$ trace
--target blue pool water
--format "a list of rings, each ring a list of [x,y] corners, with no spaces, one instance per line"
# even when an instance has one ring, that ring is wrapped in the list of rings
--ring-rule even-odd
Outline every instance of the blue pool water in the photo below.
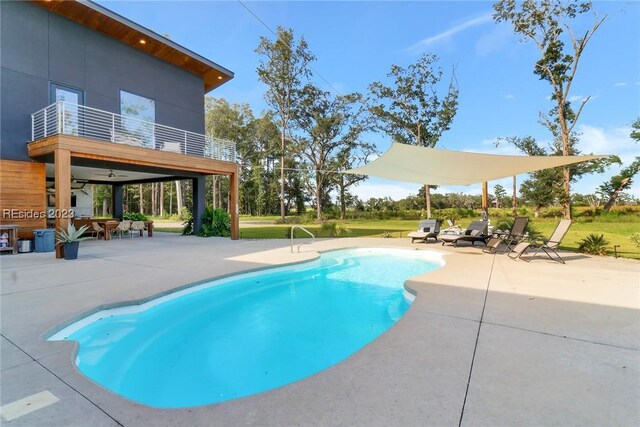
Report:
[[[269,390],[309,376],[343,360],[380,335],[395,323],[410,306],[403,293],[403,284],[409,277],[436,269],[443,264],[438,256],[428,252],[390,249],[352,249],[324,253],[317,261],[229,277],[175,293],[140,305],[123,307],[99,312],[56,333],[50,340],[75,340],[80,342],[76,364],[85,375],[116,393],[149,406],[165,408],[189,407],[220,402]]]

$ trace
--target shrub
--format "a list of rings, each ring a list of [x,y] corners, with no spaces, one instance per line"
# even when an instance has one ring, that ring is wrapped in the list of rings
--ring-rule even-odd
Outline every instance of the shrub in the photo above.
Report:
[[[132,212],[126,212],[122,215],[124,220],[139,221],[146,221],[148,220],[147,216],[143,215],[142,213]]]
[[[187,209],[183,209],[181,216],[183,220],[183,226],[181,234],[184,235],[192,235],[193,233],[193,217],[191,212]]]
[[[639,249],[640,247],[640,232],[637,232],[630,235],[629,238]]]
[[[592,233],[580,242],[578,248],[579,252],[588,254],[593,255],[606,255],[606,247],[609,243],[602,234],[598,235]]]
[[[344,225],[335,221],[326,221],[321,225],[321,230],[322,234],[326,234],[330,237],[338,237],[336,236],[347,234],[348,232]]]
[[[544,218],[562,218],[564,214],[563,209],[561,208],[557,208],[551,207],[553,208],[547,208],[541,211],[540,217]]]
[[[183,220],[187,220],[188,218],[192,218],[192,211],[185,207],[183,207],[178,214],[179,218]]]
[[[198,236],[205,237],[228,237],[231,233],[231,222],[229,213],[225,210],[219,208],[215,209],[211,207],[206,207],[202,215],[202,225],[200,231],[198,232]]]

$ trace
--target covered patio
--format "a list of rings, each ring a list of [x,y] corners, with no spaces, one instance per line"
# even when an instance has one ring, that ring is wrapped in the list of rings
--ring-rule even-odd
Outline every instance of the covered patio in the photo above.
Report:
[[[121,398],[84,377],[74,365],[75,343],[45,341],[52,329],[100,307],[148,299],[215,276],[315,258],[320,251],[343,247],[397,247],[417,250],[408,239],[325,239],[303,248],[303,254],[290,254],[288,240],[244,240],[208,239],[158,232],[153,239],[116,240],[107,246],[95,241],[83,242],[79,260],[61,264],[45,254],[34,253],[2,258],[1,362],[2,406],[47,390],[56,398],[42,408],[14,418],[10,425],[92,426],[222,425],[299,426],[356,425],[640,425],[640,290],[638,261],[566,253],[567,266],[540,257],[528,263],[482,253],[480,248],[421,245],[419,250],[436,250],[444,254],[445,267],[413,278],[405,285],[418,295],[410,309],[390,330],[344,361],[313,376],[274,390],[225,403],[187,409],[155,409]]]
[[[82,177],[84,182],[95,184],[106,184],[112,186],[112,216],[121,218],[123,214],[123,185],[187,179],[192,180],[193,196],[194,228],[199,230],[201,223],[201,214],[205,206],[205,176],[210,175],[227,175],[230,179],[230,191],[231,239],[239,239],[238,194],[239,169],[237,163],[223,160],[134,146],[106,142],[78,136],[57,134],[36,140],[28,144],[28,155],[35,160],[52,165],[55,194],[55,228],[66,227],[71,217],[63,214],[72,210],[71,202],[72,178]],[[55,255],[62,258],[62,246],[57,246]]]

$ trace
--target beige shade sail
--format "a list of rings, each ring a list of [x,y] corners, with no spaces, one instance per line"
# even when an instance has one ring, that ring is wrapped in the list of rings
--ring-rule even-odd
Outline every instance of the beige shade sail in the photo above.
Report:
[[[421,184],[438,185],[466,185],[503,178],[525,173],[607,157],[602,155],[568,156],[519,156],[497,155],[445,150],[394,143],[388,151],[375,160],[361,167],[349,170],[344,173],[372,176],[394,180]]]

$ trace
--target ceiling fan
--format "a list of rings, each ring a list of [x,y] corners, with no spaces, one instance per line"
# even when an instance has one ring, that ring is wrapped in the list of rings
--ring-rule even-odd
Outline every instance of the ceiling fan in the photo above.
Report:
[[[89,194],[85,189],[85,187],[89,181],[84,179],[78,179],[73,175],[71,175],[71,189],[72,193],[76,191],[80,191],[86,195],[90,195]]]
[[[119,175],[114,173],[113,170],[110,169],[109,172],[109,174],[97,174],[95,175],[101,176],[105,176],[109,178],[116,178],[123,177],[127,177],[127,175]]]
[[[71,193],[78,192],[78,191],[81,192],[86,195],[90,195],[89,194],[84,188],[84,186],[87,184],[83,184],[82,187],[76,188],[72,187],[71,189]]]
[[[85,179],[78,179],[73,175],[71,175],[71,188],[74,189],[82,189],[89,181]]]
[[[71,193],[78,192],[78,191],[83,193],[88,196],[90,194],[84,189],[88,182],[89,181],[85,180],[81,180],[77,179],[72,175],[70,184]],[[55,187],[53,182],[48,182],[46,189],[47,193],[51,194],[55,194]]]

